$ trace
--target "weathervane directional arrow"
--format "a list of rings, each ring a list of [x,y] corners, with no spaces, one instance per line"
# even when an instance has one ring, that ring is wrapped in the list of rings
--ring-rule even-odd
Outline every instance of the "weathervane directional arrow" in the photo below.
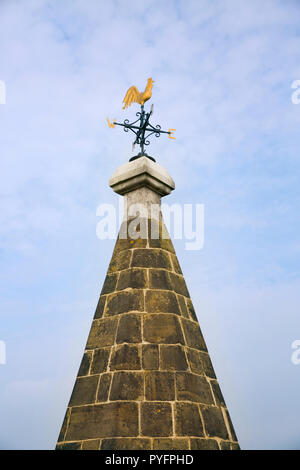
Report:
[[[150,117],[153,113],[153,103],[151,106],[150,112],[146,113],[144,109],[144,103],[152,97],[152,88],[153,80],[149,77],[145,91],[141,94],[135,86],[130,87],[127,92],[123,101],[124,104],[123,109],[127,108],[132,102],[136,102],[141,105],[141,111],[136,113],[138,119],[131,123],[126,118],[123,123],[119,123],[114,120],[112,124],[107,117],[108,125],[114,129],[115,125],[122,126],[125,132],[132,131],[136,136],[135,140],[132,145],[132,149],[133,151],[136,144],[140,145],[140,152],[128,161],[131,161],[143,156],[147,157],[154,161],[156,160],[147,154],[143,148],[151,143],[148,138],[153,134],[158,138],[162,134],[168,134],[169,139],[175,139],[172,135],[175,130],[171,128],[167,131],[162,130],[160,125],[153,126],[149,121]],[[148,131],[149,133],[145,135]]]

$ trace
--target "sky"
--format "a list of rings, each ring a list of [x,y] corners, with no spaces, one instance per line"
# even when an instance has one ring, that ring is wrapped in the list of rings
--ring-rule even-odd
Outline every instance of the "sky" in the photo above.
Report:
[[[165,137],[153,139],[148,151],[173,177],[177,189],[163,201],[170,204],[205,204],[204,246],[200,251],[186,251],[185,240],[173,241],[240,444],[243,449],[300,449],[299,403],[300,365],[292,362],[292,343],[300,338],[299,306],[300,302],[300,249],[299,144],[300,106],[292,102],[293,82],[300,79],[300,4],[298,0],[164,0],[127,1],[123,0],[53,0],[0,0],[0,79],[6,85],[6,104],[0,104],[0,261],[0,340],[6,344],[6,364],[0,364],[0,449],[54,449],[75,379],[115,241],[96,238],[97,208],[101,203],[119,205],[119,197],[109,188],[108,181],[115,170],[132,156],[132,138],[120,128],[109,129],[106,120],[134,118],[137,108],[133,106],[126,112],[122,110],[122,101],[129,85],[144,89],[148,76],[155,80],[151,102],[155,105],[152,123],[176,129],[176,141]]]

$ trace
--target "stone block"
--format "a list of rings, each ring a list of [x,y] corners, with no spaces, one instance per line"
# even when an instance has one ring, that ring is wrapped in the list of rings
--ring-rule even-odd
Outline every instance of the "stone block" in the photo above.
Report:
[[[83,356],[78,373],[78,376],[85,376],[89,374],[89,372],[91,361],[92,355],[92,351],[86,351]]]
[[[100,375],[100,380],[97,398],[97,402],[104,402],[108,400],[109,390],[111,382],[111,374],[107,373]]]
[[[95,402],[96,397],[96,393],[99,377],[97,376],[88,376],[86,377],[77,378],[72,393],[70,401],[70,406],[76,406],[80,405],[91,404]]]
[[[211,378],[216,378],[216,376],[210,359],[209,354],[204,352],[199,352],[200,356],[203,367],[203,369],[206,375]]]
[[[64,439],[66,431],[69,418],[71,410],[71,408],[68,408],[65,414],[63,422],[60,433],[58,438],[58,442],[63,441],[64,441]]]
[[[113,273],[111,274],[107,274],[102,288],[101,295],[110,293],[115,291],[116,286],[119,273]]]
[[[185,281],[182,275],[177,274],[172,272],[169,273],[170,279],[170,283],[171,289],[175,291],[177,293],[184,296],[189,297],[189,293],[187,289]]]
[[[146,288],[147,286],[147,274],[146,269],[130,269],[121,272],[119,278],[117,286],[117,291],[122,290],[130,288]]]
[[[171,404],[169,403],[143,402],[141,405],[141,425],[142,435],[152,437],[169,436],[173,434],[172,425],[172,413]]]
[[[193,322],[186,319],[182,319],[182,323],[186,340],[189,347],[205,351],[207,351],[206,345],[203,337],[198,323]]]
[[[184,349],[180,346],[174,345],[160,345],[160,366],[162,370],[175,370],[184,371],[188,369],[188,365],[187,363]]]
[[[196,438],[192,438],[190,439],[191,443],[191,450],[219,450],[219,447],[217,441],[213,439],[204,439]]]
[[[203,429],[198,407],[196,404],[190,403],[175,403],[175,431],[176,435],[181,436],[203,436]]]
[[[215,380],[211,380],[210,383],[213,393],[215,400],[216,405],[219,405],[226,406],[225,403],[224,398],[222,394],[221,390],[217,381]]]
[[[173,268],[172,270],[173,270],[178,274],[182,274],[182,270],[181,269],[176,255],[174,254],[170,254],[171,259]]]
[[[231,443],[231,450],[241,450],[239,445],[236,441],[235,443]]]
[[[149,287],[152,289],[163,289],[168,290],[172,289],[171,282],[170,284],[169,272],[165,270],[161,269],[150,269],[149,272]]]
[[[141,364],[140,349],[136,346],[125,344],[120,346],[119,346],[113,351],[111,360],[110,369],[113,370],[136,370],[141,369]]]
[[[110,401],[119,400],[142,400],[144,395],[144,380],[143,373],[133,372],[124,372],[123,371],[114,373],[113,378],[110,394]]]
[[[100,440],[87,440],[89,441],[84,441],[82,444],[82,450],[99,450],[100,442]]]
[[[121,316],[118,328],[117,339],[118,344],[126,342],[127,343],[138,343],[142,341],[141,332],[141,316],[131,313],[129,314],[125,314]]]
[[[138,407],[136,402],[113,402],[72,408],[66,439],[67,440],[81,440],[112,437],[132,437],[137,436],[139,432],[138,425]]]
[[[221,409],[213,406],[204,406],[200,405],[206,431],[207,436],[212,437],[219,437],[223,439],[229,439],[228,433],[226,427],[223,417]]]
[[[68,442],[64,443],[60,443],[56,446],[56,450],[81,450],[81,442]]]
[[[149,246],[152,248],[160,248],[164,250],[171,252],[169,253],[174,253],[174,248],[171,239],[165,238],[158,238],[160,239],[150,238],[149,236]]]
[[[220,450],[231,450],[231,448],[230,441],[222,441],[221,439],[220,444]]]
[[[190,318],[186,303],[185,297],[180,295],[177,295],[177,297],[181,312],[181,315],[186,318]]]
[[[108,297],[105,310],[105,315],[108,316],[119,315],[117,314],[127,313],[131,311],[144,311],[144,295],[143,290],[135,289],[136,290],[124,291],[120,291],[110,295]]]
[[[190,298],[187,298],[186,301],[187,307],[191,320],[198,322],[197,316],[194,309],[192,302]]]
[[[188,439],[180,438],[160,438],[158,439],[154,439],[153,442],[153,450],[188,450],[189,448],[189,444]]]
[[[150,371],[145,373],[145,399],[149,401],[171,401],[175,400],[175,392],[174,377],[174,373],[168,372],[154,371]]]
[[[91,328],[87,343],[86,349],[94,349],[113,345],[115,340],[118,318],[102,318],[104,319],[94,320]]]
[[[187,348],[187,356],[190,368],[192,372],[200,375],[204,375],[204,370],[203,365],[201,360],[200,351],[193,349]]]
[[[210,404],[214,404],[214,402],[210,387],[205,377],[204,377],[187,372],[177,372],[176,375],[176,379],[177,399],[181,401],[190,401],[199,403]]]
[[[225,409],[223,408],[225,415],[226,416],[228,425],[232,440],[234,441],[238,441],[233,425],[229,414],[227,409],[225,407]]]
[[[151,450],[151,440],[143,438],[118,438],[116,439],[103,439],[101,446],[101,450]]]
[[[172,269],[169,256],[167,252],[157,249],[152,249],[146,248],[148,249],[138,249],[134,250],[132,258],[131,267],[159,268],[162,268],[170,270]]]
[[[129,267],[132,254],[132,250],[127,250],[121,251],[120,252],[118,248],[114,253],[113,255],[108,269],[108,273],[112,273],[126,269],[130,268]]]
[[[92,363],[91,370],[91,374],[99,374],[107,371],[108,363],[110,352],[110,348],[100,348],[102,349],[98,349],[94,350],[93,360]]]
[[[123,222],[120,228],[119,235],[116,244],[116,248],[118,251],[127,250],[134,248],[142,248],[146,247],[147,243],[148,234],[147,233],[147,221],[144,223],[144,219],[140,219],[142,223],[137,225],[137,218],[132,218]]]
[[[106,300],[106,295],[101,295],[98,302],[94,316],[94,319],[97,319],[102,317],[104,313],[104,309]]]
[[[176,295],[173,292],[161,290],[146,290],[146,296],[145,300],[146,304],[146,311],[149,313],[171,313],[181,315]]]
[[[177,344],[177,343],[184,344],[184,341],[178,317],[176,315],[166,314],[151,314],[149,315],[144,315],[143,330],[143,337],[145,341],[152,343]]]
[[[154,370],[159,368],[159,356],[158,345],[152,344],[147,344],[142,346],[142,365],[143,369],[148,370]]]

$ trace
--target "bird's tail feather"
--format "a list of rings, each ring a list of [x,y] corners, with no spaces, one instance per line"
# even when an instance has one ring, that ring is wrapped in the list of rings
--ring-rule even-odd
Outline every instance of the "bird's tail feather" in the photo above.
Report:
[[[131,86],[126,93],[125,97],[123,101],[124,104],[123,109],[124,109],[131,105],[133,101],[134,102],[138,102],[140,93],[139,93],[138,89],[134,86]]]

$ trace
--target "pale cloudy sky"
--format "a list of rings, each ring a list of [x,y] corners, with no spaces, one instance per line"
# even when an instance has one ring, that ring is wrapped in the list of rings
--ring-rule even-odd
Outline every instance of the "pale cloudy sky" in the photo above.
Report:
[[[121,105],[126,89],[133,84],[143,89],[148,77],[153,77],[154,124],[176,128],[176,142],[163,137],[153,140],[149,150],[174,178],[177,190],[167,199],[169,203],[201,203],[205,205],[205,245],[201,251],[186,251],[182,240],[174,243],[242,449],[300,449],[299,402],[300,366],[291,363],[291,343],[300,337],[299,307],[300,295],[299,144],[300,106],[291,102],[291,84],[300,77],[300,0],[168,0],[162,1],[88,0],[0,0],[0,79],[6,83],[6,105],[0,105],[0,170],[1,186],[0,237],[1,277],[0,340],[7,342],[7,365],[0,365],[0,448],[5,449],[50,449],[54,447],[73,385],[114,243],[112,239],[103,241],[96,238],[97,208],[100,203],[118,203],[118,198],[108,186],[108,180],[117,167],[131,158],[131,137],[118,128],[109,129],[105,119],[133,117],[136,109],[132,108],[125,115]]]

